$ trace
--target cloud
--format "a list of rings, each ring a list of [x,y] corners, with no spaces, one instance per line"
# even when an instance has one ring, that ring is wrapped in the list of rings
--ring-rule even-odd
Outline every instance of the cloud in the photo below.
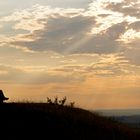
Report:
[[[124,55],[125,55],[126,59],[128,59],[130,63],[135,65],[140,66],[140,54],[139,56],[140,52],[140,48],[139,47],[135,48],[131,47],[130,49],[127,49]],[[138,45],[140,42],[137,42],[137,46]],[[139,66],[139,68],[140,68],[140,67]],[[139,71],[140,71],[140,70],[139,69]]]
[[[0,6],[2,10],[0,14],[0,27],[1,31],[0,40],[0,81],[1,87],[10,98],[11,99],[24,99],[28,97],[35,101],[38,101],[48,96],[51,97],[57,96],[61,97],[66,96],[72,100],[76,101],[78,105],[89,108],[98,107],[98,108],[107,107],[130,107],[139,105],[140,61],[140,50],[139,46],[140,42],[140,23],[139,0],[67,0],[63,1],[57,0],[55,2],[51,0],[34,0],[28,1],[26,0],[18,2],[18,0],[11,1],[6,0],[1,2]]]
[[[76,77],[71,74],[72,73],[68,74],[58,73],[57,72],[52,70],[53,69],[49,69],[45,66],[36,66],[38,67],[32,66],[29,67],[25,66],[26,67],[14,66],[16,67],[5,65],[0,65],[0,76],[1,74],[0,82],[3,83],[19,84],[43,84],[60,83],[68,83],[76,81],[81,81],[82,76]]]
[[[140,20],[140,18],[133,14],[130,14],[133,12],[130,10],[128,10],[126,15],[124,8],[125,9],[129,8],[127,7],[132,7],[135,11],[137,14],[139,10],[136,9],[139,8],[140,8],[139,2],[136,0],[135,3],[131,1],[117,1],[119,2],[111,1],[104,1],[100,0],[102,1],[93,1],[89,6],[89,11],[87,11],[87,14],[90,15],[94,15],[96,18],[96,23],[91,32],[91,34],[101,34],[107,31],[108,31],[108,29],[117,24],[121,24],[125,22],[126,23],[125,28],[124,36],[120,35],[121,41],[125,42],[127,41],[123,38],[128,38],[129,41],[133,41],[134,38],[139,39],[140,35],[139,37],[138,25]],[[130,36],[129,39],[128,36],[129,36]],[[131,30],[133,29],[134,31]]]
[[[112,5],[114,4],[116,5],[124,3],[122,1],[116,2],[118,1],[94,1],[90,4],[88,9],[78,9],[70,8],[66,9],[62,8],[52,8],[48,6],[35,5],[31,8],[19,11],[17,11],[10,16],[5,17],[0,21],[15,21],[17,22],[13,28],[13,29],[18,30],[20,29],[29,31],[29,34],[19,34],[14,37],[11,37],[9,43],[18,48],[24,48],[24,50],[28,51],[52,51],[63,54],[90,53],[100,53],[98,54],[107,53],[111,53],[115,52],[119,50],[123,50],[122,47],[125,40],[132,40],[134,38],[139,39],[139,33],[135,31],[135,33],[131,39],[127,35],[132,30],[125,28],[131,24],[130,29],[133,25],[133,28],[136,28],[136,22],[138,25],[138,19],[130,16],[126,16],[120,11],[113,11],[111,8],[107,9],[108,5]]]
[[[140,21],[136,21],[138,22],[135,22],[129,25],[129,28],[132,28],[133,30],[140,31]]]
[[[3,82],[18,84],[18,83],[23,84],[30,84],[28,85],[37,84],[42,84],[63,83],[76,83],[83,82],[87,79],[91,77],[99,76],[100,77],[107,77],[114,76],[129,75],[138,74],[139,72],[139,68],[138,66],[129,64],[129,61],[122,55],[124,54],[114,54],[100,55],[96,55],[86,54],[85,56],[81,57],[81,55],[72,55],[56,58],[52,58],[56,60],[58,59],[59,61],[55,67],[52,64],[47,66],[45,62],[41,64],[41,60],[42,62],[44,57],[42,59],[36,59],[32,58],[32,65],[27,65],[26,61],[26,57],[19,62],[18,60],[16,63],[18,64],[14,65],[15,63],[14,61],[13,64],[6,65],[2,64],[0,66],[0,81]],[[84,59],[87,58],[87,63],[81,60],[83,60]],[[63,60],[67,60],[67,61],[63,63],[61,61]],[[73,60],[69,62],[70,59],[74,59]],[[36,65],[34,65],[34,62],[36,62]],[[38,62],[40,62],[40,66],[39,64]],[[89,63],[88,61],[89,58]]]
[[[86,79],[93,76],[93,77],[98,75],[99,76],[104,77],[109,77],[114,75],[115,76],[126,75],[130,74],[130,75],[138,73],[139,69],[139,67],[138,66],[129,64],[129,60],[126,59],[122,53],[118,54],[112,54],[102,55],[98,56],[98,62],[97,59],[92,63],[87,65],[81,64],[78,65],[78,62],[74,64],[63,65],[57,68],[53,69],[53,71],[55,71],[59,73],[73,73],[73,75],[78,75],[76,76],[84,75],[82,76]]]
[[[12,27],[14,31],[20,30],[24,30],[28,31],[28,33],[20,34],[18,34],[14,36],[8,37],[4,34],[3,37],[1,41],[1,44],[7,44],[14,46],[18,48],[26,47],[27,49],[25,50],[29,50],[29,49],[33,50],[32,47],[28,49],[28,43],[31,44],[35,44],[40,45],[40,41],[42,41],[41,45],[45,45],[44,46],[38,47],[34,47],[37,52],[36,48],[39,50],[40,47],[43,51],[45,47],[49,47],[45,49],[47,50],[48,48],[48,51],[51,45],[53,49],[53,45],[58,45],[58,51],[60,47],[60,49],[61,49],[60,45],[66,42],[69,42],[70,39],[73,38],[74,33],[81,31],[80,33],[82,32],[82,28],[87,28],[88,26],[93,20],[85,18],[85,20],[82,16],[82,11],[83,13],[84,9],[78,9],[70,8],[66,9],[62,8],[56,8],[52,9],[52,8],[48,6],[44,6],[36,5],[31,8],[14,12],[12,15],[1,18],[0,22],[16,22],[14,26]],[[62,40],[61,44],[55,44],[51,43],[57,38]],[[24,40],[26,45],[27,42],[27,46],[24,46],[20,47],[20,45],[13,44],[13,42],[20,42],[24,44]],[[65,25],[64,27],[62,24],[62,19]],[[45,42],[45,37],[49,38]],[[59,28],[55,29],[57,25],[58,27]],[[65,32],[66,30],[66,38],[65,36]],[[69,30],[67,32],[66,29],[67,29]],[[64,38],[64,39],[61,38],[65,37]],[[86,24],[88,25],[83,25]]]
[[[0,19],[1,22],[7,22],[12,21],[19,22],[12,28],[17,29],[21,29],[26,30],[32,32],[35,30],[39,30],[43,29],[44,25],[47,23],[47,19],[51,17],[57,17],[58,15],[60,16],[67,17],[71,17],[81,15],[84,10],[85,9],[78,9],[70,8],[66,9],[62,8],[52,8],[49,6],[42,6],[38,4],[37,4],[32,7],[33,8],[29,8],[22,10],[16,10],[12,15],[8,16],[6,16]]]
[[[119,38],[118,41],[122,41],[123,43],[128,44],[136,42],[140,39],[140,32],[138,32],[132,29],[128,29],[130,30],[127,30],[124,34],[120,36],[120,40]],[[136,44],[135,46],[137,46]]]
[[[87,32],[89,32],[92,25],[93,23],[94,25],[94,21],[92,18],[84,17],[80,16],[71,18],[58,16],[57,18],[53,18],[48,21],[48,23],[44,29],[45,30],[41,30],[34,32],[35,40],[27,42],[28,41],[17,41],[13,42],[13,44],[26,47],[32,50],[37,51],[52,51],[61,53],[65,53],[65,51],[69,53],[75,49],[75,48],[72,49],[73,45],[78,42],[80,43],[80,41],[87,36]],[[75,46],[73,47],[78,47],[79,46]],[[39,39],[36,39],[37,38]]]
[[[111,11],[116,11],[122,13],[126,16],[130,16],[140,18],[139,12],[140,6],[139,0],[123,0],[122,2],[117,4],[115,3],[109,3],[107,6],[107,8],[113,10]]]
[[[121,52],[127,52],[131,48],[138,48],[140,34],[139,31],[139,21],[140,19],[136,16],[131,15],[131,13],[128,9],[128,14],[126,14],[122,9],[125,9],[129,7],[133,7],[133,9],[136,4],[136,9],[140,6],[137,0],[135,5],[132,1],[118,1],[112,0],[100,1],[94,0],[96,1],[92,1],[86,9],[82,8],[63,8],[57,7],[43,6],[38,4],[33,6],[33,7],[22,10],[17,10],[11,15],[1,18],[0,22],[16,22],[12,27],[12,31],[27,31],[24,33],[17,33],[16,35],[8,37],[5,35],[1,35],[0,40],[1,46],[14,47],[12,48],[20,49],[25,52],[35,53],[36,52],[50,52],[59,53],[60,55],[83,54],[109,54]],[[121,8],[119,9],[114,9],[116,5]],[[135,61],[129,61],[133,63]],[[132,60],[139,61],[134,59]],[[139,49],[136,50],[139,51]]]
[[[23,39],[22,41],[22,37],[18,40],[12,41],[12,44],[16,46],[21,46],[26,47],[30,50],[35,51],[53,51],[55,52],[64,54],[65,53],[69,54],[74,53],[103,53],[110,53],[114,52],[119,49],[122,46],[116,41],[119,36],[120,35],[124,33],[126,23],[117,24],[109,28],[104,34],[100,35],[101,34],[94,36],[95,35],[90,35],[89,32],[91,31],[92,27],[95,23],[94,19],[90,17],[77,16],[72,18],[58,16],[57,18],[53,18],[49,19],[47,24],[45,28],[42,30],[36,31],[31,35],[23,36],[24,41]]]

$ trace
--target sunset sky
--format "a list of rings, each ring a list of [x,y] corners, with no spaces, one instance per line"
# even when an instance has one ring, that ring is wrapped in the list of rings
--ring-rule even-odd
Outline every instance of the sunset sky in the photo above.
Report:
[[[75,101],[77,106],[90,109],[109,108],[140,108],[140,0],[1,0],[0,3],[0,88],[4,90],[5,95],[9,97],[11,101],[23,101],[27,100],[34,101],[45,101],[47,96],[52,98],[56,96],[61,98],[67,95],[68,101]]]

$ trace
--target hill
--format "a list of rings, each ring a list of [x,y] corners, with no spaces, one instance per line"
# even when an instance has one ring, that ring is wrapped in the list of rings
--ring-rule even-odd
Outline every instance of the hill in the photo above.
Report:
[[[110,140],[139,140],[140,138],[140,132],[137,130],[128,127],[122,124],[105,117],[99,116],[98,114],[90,112],[89,111],[78,108],[73,108],[68,106],[64,106],[52,104],[44,103],[8,103],[4,104],[0,104],[0,121],[1,130],[0,128],[1,137],[5,136],[5,139],[37,139],[42,140],[46,139],[75,140],[101,140],[105,139]]]

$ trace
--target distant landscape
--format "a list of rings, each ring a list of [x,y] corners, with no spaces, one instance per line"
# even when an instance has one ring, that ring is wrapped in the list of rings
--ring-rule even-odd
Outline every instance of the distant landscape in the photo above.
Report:
[[[119,122],[126,124],[131,127],[135,128],[139,128],[140,130],[140,109],[116,109],[112,110],[114,109],[107,110],[103,109],[105,110],[97,110],[95,111],[101,115],[114,118],[116,120]]]
[[[140,115],[140,109],[101,109],[99,110],[95,110],[95,111],[104,116],[129,116],[136,115]]]

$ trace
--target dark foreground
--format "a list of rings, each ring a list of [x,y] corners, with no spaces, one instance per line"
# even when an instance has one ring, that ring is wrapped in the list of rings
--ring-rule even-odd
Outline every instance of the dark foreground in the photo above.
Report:
[[[82,109],[67,107],[69,106],[63,106],[51,104],[39,103],[8,103],[6,104],[0,104],[0,134],[2,138],[3,136],[5,140],[8,139],[10,140],[15,139],[15,140],[26,139],[51,140],[55,139],[66,140],[140,140],[140,134],[139,130],[135,130],[104,117],[101,117],[88,111]]]

